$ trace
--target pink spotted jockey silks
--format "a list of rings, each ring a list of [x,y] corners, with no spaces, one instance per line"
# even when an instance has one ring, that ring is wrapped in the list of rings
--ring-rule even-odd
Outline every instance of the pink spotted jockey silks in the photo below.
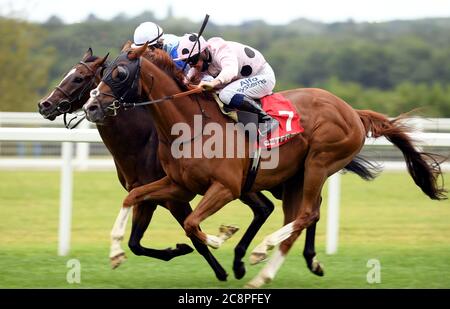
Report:
[[[198,75],[202,77],[201,86],[210,86],[216,89],[222,88],[219,92],[219,97],[221,101],[230,106],[239,110],[249,112],[258,116],[259,130],[262,137],[273,131],[279,125],[278,121],[266,113],[259,104],[258,99],[271,94],[275,85],[275,77],[274,72],[261,53],[253,48],[236,42],[226,41],[218,37],[205,41],[202,36],[199,37],[195,34],[185,34],[181,39],[177,51],[180,58],[178,59],[193,65],[187,75],[189,79]],[[202,62],[198,62],[201,57]]]
[[[219,93],[220,100],[229,105],[234,95],[238,94],[255,99],[271,94],[275,84],[275,77],[274,72],[261,53],[253,48],[236,42],[226,41],[221,38],[215,37],[207,40],[207,47],[211,55],[211,62],[206,73],[218,80],[225,86]],[[196,69],[192,68],[188,73],[188,78],[196,74]]]

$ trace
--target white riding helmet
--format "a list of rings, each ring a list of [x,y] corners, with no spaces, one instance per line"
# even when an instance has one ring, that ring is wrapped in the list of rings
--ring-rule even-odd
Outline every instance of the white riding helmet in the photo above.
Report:
[[[164,33],[162,28],[158,25],[152,22],[144,22],[139,25],[135,30],[134,35],[134,44],[132,44],[132,47],[135,48],[144,45],[148,41],[150,46],[158,43],[158,42],[161,38],[163,34]]]
[[[200,53],[208,47],[208,43],[202,36],[198,37],[196,33],[189,33],[191,34],[186,34],[181,37],[177,50],[178,58],[174,59],[174,61],[182,60],[186,60],[189,56],[194,56]],[[192,49],[192,54],[191,52]]]

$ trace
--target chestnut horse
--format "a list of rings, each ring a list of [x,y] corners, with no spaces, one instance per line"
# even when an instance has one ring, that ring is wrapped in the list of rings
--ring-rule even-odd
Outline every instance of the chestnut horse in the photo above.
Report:
[[[116,117],[108,119],[104,124],[97,126],[103,141],[114,158],[119,180],[123,187],[128,190],[160,178],[164,175],[158,160],[156,152],[158,143],[157,135],[150,116],[144,107],[128,112],[119,111]],[[63,113],[72,113],[80,109],[87,100],[89,92],[96,87],[106,66],[106,56],[102,58],[94,56],[90,47],[79,63],[72,68],[55,89],[38,103],[39,112],[47,119],[53,120]],[[145,207],[134,207],[133,212],[132,229],[128,245],[134,254],[152,257],[167,261],[175,257],[193,252],[187,244],[177,244],[175,249],[169,248],[162,250],[141,247],[140,241],[151,220],[152,216],[157,204],[148,201],[144,201],[139,204]],[[274,208],[273,203],[261,193],[250,193],[242,196],[241,200],[251,208],[254,214],[253,220],[235,250],[235,259],[233,265],[233,270],[236,278],[241,279],[245,274],[245,267],[242,260],[251,241]],[[121,211],[111,233],[112,239],[110,258],[113,269],[117,267],[125,260],[124,250],[119,246],[124,234],[128,208]],[[314,241],[315,235],[315,226],[308,228],[308,237],[305,243],[304,255],[309,269],[316,275],[323,276],[323,271],[315,257]],[[203,255],[215,271],[218,278],[224,281],[224,271],[205,245],[193,239],[194,244],[199,252]],[[164,204],[181,225],[191,210],[189,204],[177,202],[174,208],[170,202]],[[141,142],[129,142],[134,139]],[[272,190],[275,195],[280,194]]]
[[[303,229],[313,226],[318,220],[322,186],[329,176],[346,167],[360,151],[368,134],[374,137],[384,136],[402,151],[410,174],[417,185],[432,199],[446,199],[444,189],[437,184],[437,178],[441,173],[439,165],[432,157],[415,149],[405,127],[399,122],[399,118],[392,120],[377,112],[355,110],[343,100],[324,90],[318,89],[294,89],[281,93],[293,103],[303,120],[304,133],[295,136],[289,143],[278,148],[278,164],[270,169],[260,169],[250,192],[256,192],[281,186],[283,195],[284,227],[265,238],[262,244],[258,245],[250,257],[255,262],[265,259],[269,250],[280,244],[268,263],[248,286],[259,287],[273,279],[289,250]],[[198,193],[204,197],[184,222],[184,228],[188,236],[194,236],[211,247],[218,248],[222,242],[218,237],[206,234],[199,229],[199,224],[229,202],[240,197],[250,161],[250,156],[230,158],[214,158],[185,156],[174,158],[171,146],[177,137],[172,134],[173,126],[181,123],[193,127],[193,116],[201,112],[209,123],[214,123],[226,131],[226,125],[231,122],[207,97],[199,95],[193,95],[148,106],[158,134],[159,142],[158,153],[167,176],[157,181],[132,190],[124,201],[123,207],[130,207],[142,201],[163,200],[189,201]],[[109,78],[119,83],[131,78],[133,86],[139,81],[140,91],[151,99],[163,98],[182,91],[182,82],[173,72],[173,64],[167,55],[156,50],[153,54],[154,59],[164,59],[165,66],[157,65],[142,55],[148,49],[146,45],[134,50],[128,50],[118,57],[96,89],[91,92],[91,97],[84,107],[88,119],[100,121],[98,111],[110,107],[131,106],[122,102],[130,92],[130,88],[112,89],[104,81]],[[222,140],[224,148],[236,149],[236,138]],[[207,139],[204,135],[192,137],[185,145],[198,139],[204,143]],[[270,158],[270,150],[263,150],[263,158]],[[233,137],[245,134],[236,130]]]

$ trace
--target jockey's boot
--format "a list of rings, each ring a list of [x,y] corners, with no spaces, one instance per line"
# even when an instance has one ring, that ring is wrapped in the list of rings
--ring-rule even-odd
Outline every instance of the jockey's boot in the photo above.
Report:
[[[254,113],[258,115],[258,122],[264,124],[260,128],[260,132],[261,136],[266,136],[270,132],[275,130],[279,125],[278,121],[267,114],[256,101],[248,97],[244,96],[242,102],[238,108],[243,111]]]

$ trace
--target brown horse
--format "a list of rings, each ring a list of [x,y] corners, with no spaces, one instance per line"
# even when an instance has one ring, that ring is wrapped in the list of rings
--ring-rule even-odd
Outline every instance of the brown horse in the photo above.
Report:
[[[128,190],[160,178],[164,175],[156,153],[158,146],[158,138],[150,116],[147,110],[143,107],[126,112],[119,111],[115,118],[108,118],[104,124],[96,126],[103,140],[114,159],[119,180],[123,187]],[[71,69],[55,89],[38,103],[39,112],[47,119],[53,120],[58,116],[64,113],[72,113],[80,109],[87,100],[89,92],[97,86],[106,67],[106,56],[102,58],[94,56],[90,47],[80,62]],[[167,261],[175,257],[193,252],[187,244],[177,244],[175,249],[169,248],[161,250],[142,247],[140,242],[156,208],[157,204],[149,201],[144,201],[138,204],[146,207],[134,207],[133,212],[132,228],[128,245],[134,254],[147,256]],[[233,270],[236,278],[241,279],[245,274],[245,267],[242,260],[251,241],[274,208],[273,203],[260,192],[244,194],[240,199],[251,208],[254,214],[254,218],[235,250],[235,259],[233,265]],[[124,252],[120,245],[125,232],[124,228],[128,211],[123,209],[119,214],[111,234],[111,250],[110,257],[113,268],[117,267],[125,260]],[[315,227],[309,227],[308,232],[309,237],[305,243],[304,255],[309,269],[316,275],[323,275],[323,271],[318,263],[313,267]],[[219,280],[224,280],[226,273],[205,245],[193,238],[195,247],[205,258],[214,270]],[[179,223],[183,224],[184,220],[191,211],[189,204],[178,202],[174,208],[171,203],[162,203],[162,207],[167,207]]]
[[[127,113],[121,113],[114,118],[109,119],[102,125],[98,125],[97,128],[105,145],[113,156],[119,180],[122,186],[128,191],[135,187],[160,179],[164,174],[157,156],[158,141],[156,131],[147,111],[143,107]],[[102,58],[94,56],[90,47],[79,63],[73,67],[54,90],[40,101],[38,105],[40,113],[46,118],[52,120],[63,113],[71,113],[79,110],[88,99],[90,91],[95,88],[100,81],[102,73],[106,66],[106,56]],[[194,250],[188,244],[176,244],[175,248],[157,249],[143,247],[140,242],[152,218],[154,212],[158,204],[151,201],[144,201],[138,204],[145,207],[133,207],[133,213],[131,233],[128,245],[133,254],[146,256],[168,261],[176,257],[190,253]],[[125,258],[124,252],[120,245],[125,232],[125,226],[129,211],[124,209],[120,213],[111,233],[111,249],[110,256],[112,267],[117,268]],[[207,247],[196,239],[192,239],[197,250],[206,260],[212,268],[219,280],[225,280],[227,276],[226,272]],[[189,203],[177,202],[168,202],[161,205],[169,210],[176,220],[182,225],[185,219],[192,211]],[[253,204],[259,206],[258,199]]]
[[[303,119],[304,132],[296,136],[288,143],[274,150],[263,150],[262,158],[271,158],[272,153],[277,154],[278,162],[273,168],[260,169],[251,190],[256,192],[281,186],[283,195],[284,227],[265,238],[252,254],[251,258],[254,263],[266,258],[268,250],[281,243],[270,261],[249,285],[258,287],[273,279],[290,248],[303,229],[313,226],[319,219],[319,210],[323,184],[329,176],[348,166],[360,151],[368,134],[374,137],[384,136],[401,150],[407,163],[408,170],[413,179],[426,195],[433,199],[445,199],[445,190],[437,185],[437,177],[441,174],[439,165],[431,156],[417,151],[398,118],[393,120],[373,111],[358,111],[339,98],[322,89],[296,89],[282,92],[294,105]],[[198,193],[204,197],[183,224],[187,235],[193,235],[204,243],[216,248],[223,243],[217,237],[206,234],[199,229],[199,224],[210,215],[216,212],[229,202],[241,196],[250,160],[247,150],[247,156],[230,158],[183,156],[175,158],[172,149],[173,143],[179,137],[172,135],[172,127],[181,123],[193,128],[193,116],[201,112],[208,123],[213,123],[225,132],[230,119],[226,118],[213,103],[204,96],[194,96],[148,105],[160,140],[158,153],[167,176],[155,182],[132,190],[124,201],[124,208],[146,200],[166,200],[189,201]],[[141,91],[151,99],[157,99],[180,92],[182,83],[173,73],[171,61],[166,54],[155,52],[151,61],[142,56],[146,49],[145,45],[140,48],[123,53],[109,69],[108,77],[119,82],[128,79],[126,72],[140,64],[140,72],[135,70],[130,78],[139,80]],[[130,92],[129,88],[119,91],[106,85],[105,76],[84,107],[88,118],[94,118],[92,112],[111,106],[120,107]],[[233,135],[221,140],[223,149],[236,149],[236,137],[242,137],[245,133],[234,130]],[[204,145],[209,139],[203,134],[184,141],[185,146],[200,140]],[[154,65],[162,60],[165,66]]]
[[[131,179],[141,179],[135,185],[144,184],[144,177],[152,177],[156,171],[160,171],[161,167],[154,154],[157,148],[158,142],[157,135],[151,118],[146,110],[142,107],[137,110],[124,112],[119,110],[115,117],[106,121],[107,125],[97,125],[98,129],[104,142],[114,157],[120,181],[125,188]],[[50,116],[56,117],[63,108],[54,108],[62,104],[68,106],[67,102],[71,102],[69,112],[73,112],[82,106],[85,97],[80,95],[88,84],[91,91],[94,86],[91,82],[93,72],[97,71],[96,86],[100,73],[104,71],[104,65],[100,65],[102,59],[93,56],[90,49],[81,62],[73,68],[72,74],[67,76],[50,96],[42,100],[39,104],[41,113],[46,117]],[[252,209],[254,216],[251,223],[235,248],[233,267],[234,274],[237,279],[241,279],[245,274],[245,265],[242,260],[252,240],[262,225],[273,210],[273,203],[265,197],[261,192],[244,194],[239,198]],[[140,240],[149,223],[154,210],[137,215],[137,206],[134,210],[132,229],[130,237],[129,246],[135,254],[148,256],[166,260],[182,254],[188,253],[189,249],[183,244],[177,245],[176,249],[155,250],[141,247]],[[323,268],[317,259],[315,249],[315,239],[316,223],[307,228],[305,243],[303,254],[308,268],[314,275],[323,276]],[[124,209],[120,214],[113,229],[111,251],[110,255],[113,267],[117,267],[122,261],[124,252],[120,247],[120,241],[123,237],[125,230],[120,228],[120,222],[124,221],[127,213]],[[368,180],[374,177],[364,165],[364,160],[353,160],[345,169],[355,173]],[[149,142],[148,150],[132,147],[123,147],[131,139],[135,139],[147,134],[152,137]],[[277,187],[270,190],[276,198],[281,199],[281,190]],[[68,97],[67,92],[78,98],[83,97],[81,100]],[[47,107],[49,115],[43,112],[43,106]],[[102,109],[95,110],[102,118]],[[114,113],[115,110],[109,109],[103,113]],[[138,161],[135,153],[139,153],[142,158]],[[181,208],[180,213],[188,213],[186,209]],[[209,255],[203,249],[202,253],[205,257]],[[184,217],[179,217],[178,221],[184,221]],[[147,156],[156,160],[146,160]],[[92,107],[89,114],[94,114]],[[176,209],[171,212],[176,216]],[[141,203],[148,207],[147,203]]]

